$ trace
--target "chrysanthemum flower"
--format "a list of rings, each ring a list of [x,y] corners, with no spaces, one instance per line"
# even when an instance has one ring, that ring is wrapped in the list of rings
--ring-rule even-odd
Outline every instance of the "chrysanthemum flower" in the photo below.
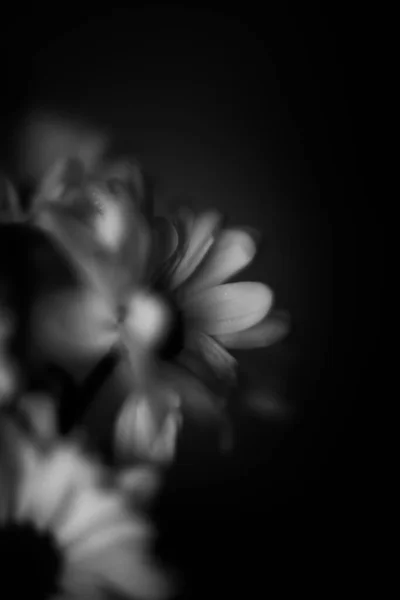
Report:
[[[169,585],[151,555],[150,543],[153,535],[150,525],[133,507],[124,489],[129,491],[130,497],[148,485],[142,472],[131,471],[125,478],[125,488],[113,486],[108,481],[102,468],[80,450],[76,442],[58,441],[49,435],[53,430],[48,414],[42,405],[35,413],[36,428],[39,422],[40,436],[36,438],[9,416],[0,414],[0,551],[2,570],[2,589],[16,597],[37,599],[42,598],[91,600],[115,597],[134,598],[164,598],[170,593]]]
[[[153,285],[159,296],[167,304],[172,315],[170,329],[158,351],[158,364],[168,381],[175,382],[175,388],[184,402],[201,413],[210,415],[218,406],[223,406],[225,399],[236,380],[237,360],[230,354],[230,349],[245,349],[269,346],[286,336],[289,326],[289,315],[282,311],[271,312],[274,298],[272,290],[265,284],[258,282],[244,282],[226,283],[250,264],[256,254],[257,249],[254,235],[245,229],[235,228],[223,228],[221,214],[211,211],[195,215],[189,211],[180,211],[175,219],[159,221],[159,246],[162,250],[159,263],[154,275]]]

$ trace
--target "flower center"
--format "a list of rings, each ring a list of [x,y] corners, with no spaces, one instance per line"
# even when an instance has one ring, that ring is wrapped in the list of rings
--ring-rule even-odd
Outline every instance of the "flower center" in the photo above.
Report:
[[[53,538],[50,534],[38,532],[31,524],[21,524],[9,523],[4,526],[0,526],[0,547],[1,585],[4,590],[12,590],[14,598],[28,598],[34,600],[44,600],[49,599],[59,591],[57,583],[59,579],[62,567],[62,555]]]
[[[131,299],[125,315],[125,322],[129,330],[135,335],[136,339],[141,341],[145,345],[153,348],[162,343],[170,318],[168,307],[160,298],[155,295],[143,293],[137,293]]]

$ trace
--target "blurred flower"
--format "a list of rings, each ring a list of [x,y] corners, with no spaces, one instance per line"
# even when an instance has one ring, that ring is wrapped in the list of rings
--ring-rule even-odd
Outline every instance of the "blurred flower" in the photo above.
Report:
[[[15,597],[71,599],[82,600],[82,598],[99,599],[112,597],[116,594],[128,598],[166,598],[170,592],[169,584],[151,556],[150,545],[153,533],[149,523],[134,508],[133,499],[136,491],[141,493],[148,483],[142,471],[125,475],[125,487],[111,485],[103,468],[80,450],[76,442],[70,441],[59,442],[50,436],[47,445],[39,443],[43,438],[32,435],[8,415],[0,414],[0,552],[2,567],[2,584],[6,585],[5,578],[10,577],[9,585]],[[38,403],[31,399],[30,410],[33,422],[41,433],[54,431],[44,402]]]
[[[114,352],[129,363],[129,382],[127,392],[130,404],[141,418],[136,420],[136,456],[161,459],[162,454],[172,454],[172,437],[171,416],[164,425],[161,418],[169,416],[169,392],[154,384],[157,376],[151,366],[153,350],[161,341],[170,317],[168,308],[156,294],[148,292],[144,287],[150,266],[152,251],[149,225],[143,214],[146,210],[144,198],[144,186],[138,165],[122,161],[96,172],[86,172],[80,161],[67,161],[54,167],[41,183],[32,205],[32,216],[35,226],[47,231],[76,271],[79,281],[77,285],[61,286],[38,297],[35,301],[31,317],[34,345],[39,353],[60,364],[81,379],[109,352]],[[146,427],[141,409],[136,411],[136,404],[141,407],[144,396],[152,404],[163,408],[157,412],[158,422]],[[131,414],[128,422],[134,422]]]
[[[74,267],[79,279],[79,285],[59,289],[45,294],[37,300],[32,317],[35,339],[41,351],[70,367],[74,364],[93,364],[110,349],[126,342],[129,337],[125,335],[134,296],[146,266],[150,240],[147,223],[140,211],[141,200],[140,175],[136,166],[132,166],[130,171],[122,165],[116,165],[99,173],[87,173],[80,161],[67,161],[55,167],[44,180],[37,193],[33,206],[33,220],[36,226],[48,232]]]
[[[259,282],[226,283],[250,264],[256,254],[256,242],[253,234],[243,228],[223,228],[220,214],[212,210],[196,215],[187,210],[178,212],[176,219],[160,221],[158,227],[159,247],[164,249],[159,253],[160,261],[155,261],[153,286],[168,305],[173,316],[170,329],[158,353],[160,365],[176,383],[176,387],[186,403],[200,413],[209,415],[224,404],[230,390],[236,383],[237,362],[228,350],[264,347],[271,345],[284,337],[289,330],[289,315],[283,311],[270,312],[273,304],[273,293],[269,287]]]
[[[241,228],[223,228],[220,214],[212,211],[197,215],[187,210],[179,212],[174,220],[157,218],[153,220],[152,254],[148,274],[149,288],[154,297],[167,309],[166,327],[147,359],[148,380],[153,382],[146,394],[128,393],[116,424],[115,441],[118,455],[127,458],[130,454],[150,457],[154,460],[171,460],[174,456],[177,434],[182,424],[182,410],[189,408],[198,416],[209,419],[219,418],[222,429],[221,445],[228,450],[232,442],[232,430],[225,410],[227,401],[237,384],[237,360],[230,354],[229,349],[265,347],[283,338],[289,330],[289,315],[283,311],[272,311],[273,293],[266,285],[257,282],[225,283],[251,263],[256,253],[255,235]],[[132,330],[141,313],[132,312]]]

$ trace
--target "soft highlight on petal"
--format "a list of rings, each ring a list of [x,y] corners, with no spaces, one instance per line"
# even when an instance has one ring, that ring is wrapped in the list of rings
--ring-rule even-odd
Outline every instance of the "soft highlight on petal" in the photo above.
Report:
[[[265,320],[246,330],[229,334],[215,336],[225,347],[235,349],[249,349],[253,348],[266,347],[276,343],[286,337],[290,329],[290,318],[289,313],[281,311],[272,315],[268,315]]]
[[[179,412],[175,409],[170,408],[160,425],[159,419],[152,408],[150,400],[146,396],[138,397],[133,396],[126,402],[119,415],[116,426],[115,436],[117,452],[123,459],[135,456],[158,462],[170,461],[174,454],[179,424]]]
[[[197,292],[217,285],[232,277],[248,265],[253,259],[256,253],[256,245],[254,239],[247,232],[239,230],[226,230],[221,232],[207,257],[204,262],[193,276],[190,281],[184,284],[184,291],[186,295],[193,294]]]
[[[215,233],[221,221],[221,215],[215,211],[211,211],[198,215],[195,219],[191,227],[191,231],[187,235],[187,248],[171,277],[171,289],[176,288],[190,276],[201,262],[213,243]]]
[[[254,282],[242,282],[238,283],[225,284],[200,292],[196,296],[185,301],[184,307],[193,319],[193,326],[211,335],[219,335],[242,331],[254,325],[264,318],[272,306],[273,300],[273,293],[266,285]]]

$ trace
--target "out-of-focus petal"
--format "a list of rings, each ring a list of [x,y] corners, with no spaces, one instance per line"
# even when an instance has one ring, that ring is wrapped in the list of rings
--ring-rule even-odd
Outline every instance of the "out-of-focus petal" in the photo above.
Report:
[[[56,415],[55,412],[54,401],[47,396],[43,394],[32,393],[24,396],[19,404],[19,407],[21,411],[27,418],[32,431],[39,440],[43,442],[47,442],[54,441],[57,431]]]
[[[38,526],[44,528],[50,524],[56,525],[55,521],[60,518],[59,511],[64,499],[72,500],[73,495],[69,499],[69,493],[79,489],[81,493],[83,489],[88,488],[96,481],[97,473],[85,460],[79,460],[79,455],[73,448],[59,447],[38,463],[34,481],[29,497],[29,502],[24,513],[25,517],[29,516]],[[36,485],[38,481],[42,482],[40,486]],[[65,506],[66,512],[69,507]]]
[[[158,490],[161,484],[161,478],[160,473],[148,467],[141,467],[140,466],[123,468],[117,476],[117,484],[120,489],[127,493],[130,499],[134,502],[141,502],[146,501],[153,497]]]
[[[18,222],[24,219],[24,214],[20,204],[19,198],[15,188],[9,180],[0,176],[0,222]]]
[[[187,247],[180,261],[171,276],[171,288],[173,289],[177,287],[187,279],[194,271],[202,261],[214,242],[215,238],[215,233],[220,224],[222,217],[217,211],[211,211],[200,214],[196,217],[193,223],[187,227],[186,235]]]
[[[217,377],[225,380],[228,382],[233,383],[236,378],[236,372],[237,362],[233,356],[226,351],[220,343],[208,335],[200,332],[198,334],[193,336],[193,340],[188,347],[194,350],[205,360]]]
[[[168,265],[177,250],[179,242],[178,232],[174,224],[168,219],[162,217],[158,217],[153,220],[152,231],[152,238],[153,240],[151,261],[149,267],[151,279],[156,279],[162,275],[163,271]]]
[[[282,311],[277,311],[273,314],[269,315],[261,322],[246,330],[233,333],[220,335],[216,336],[219,341],[227,348],[246,349],[269,346],[283,339],[288,333],[290,329],[290,317],[289,313]]]
[[[99,173],[99,177],[110,185],[110,187],[123,188],[126,192],[130,199],[139,210],[148,217],[151,217],[152,213],[151,199],[147,195],[146,184],[144,175],[140,165],[135,159],[125,159],[106,165],[102,165],[101,169]]]
[[[185,300],[184,307],[192,317],[193,314],[194,328],[198,322],[198,329],[212,335],[219,335],[242,331],[254,325],[264,318],[272,306],[273,298],[273,293],[266,285],[254,282],[242,282],[222,285],[200,292],[195,296]]]
[[[135,542],[131,543],[127,542],[123,544],[115,544],[106,550],[102,548],[97,552],[93,552],[87,559],[76,561],[71,558],[71,563],[83,569],[88,573],[95,572],[103,587],[115,590],[129,598],[139,598],[145,600],[158,600],[169,597],[171,593],[170,580],[163,576],[151,559],[141,555],[140,549]]]
[[[70,552],[75,554],[75,550],[84,542],[88,541],[91,537],[97,533],[108,529],[116,523],[120,523],[121,517],[127,517],[120,496],[112,492],[105,493],[105,490],[100,496],[96,490],[86,486],[86,489],[78,490],[72,499],[68,508],[65,512],[65,517],[62,523],[57,526],[56,530],[58,538],[64,545],[68,546]],[[148,530],[143,528],[141,522],[134,522],[134,526],[138,528],[137,533],[143,536]],[[125,525],[129,524],[129,520],[126,518]],[[136,529],[132,532],[136,534]]]
[[[184,352],[179,358],[179,364],[169,366],[169,374],[171,385],[174,385],[178,393],[182,403],[182,409],[185,414],[187,412],[196,418],[205,421],[211,421],[218,417],[219,412],[212,390],[204,383],[209,379],[204,377],[201,371],[196,370],[197,362],[195,366],[188,356],[189,352]]]
[[[138,398],[134,396],[127,401],[120,414],[117,421],[115,435],[117,452],[122,458],[135,456],[158,462],[170,461],[175,451],[176,439],[179,427],[179,414],[176,410],[168,411],[161,424],[150,400],[145,396]]]
[[[225,281],[236,274],[248,265],[254,257],[256,252],[256,245],[253,237],[243,230],[223,230],[219,235],[208,255],[205,259],[203,263],[188,282],[184,283],[184,291],[185,295],[194,294],[200,291],[217,285]]]
[[[70,360],[75,361],[93,359],[97,359],[110,349],[118,339],[118,332],[116,328],[115,318],[108,305],[101,296],[85,290],[72,290],[72,291],[50,294],[37,300],[32,313],[32,331],[34,335],[35,345],[41,353],[53,359]]]

